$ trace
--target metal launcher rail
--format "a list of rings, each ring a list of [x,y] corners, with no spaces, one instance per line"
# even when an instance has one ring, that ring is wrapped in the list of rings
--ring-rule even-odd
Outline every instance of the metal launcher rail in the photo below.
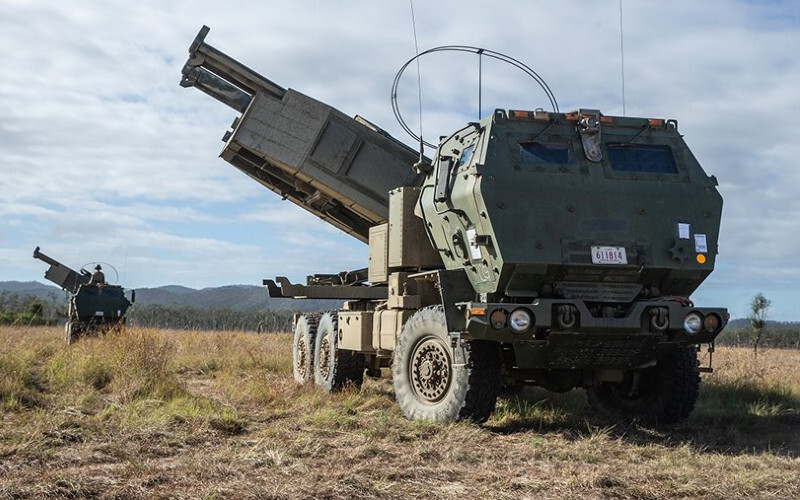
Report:
[[[33,258],[40,260],[50,265],[45,274],[45,278],[71,293],[76,293],[78,289],[81,285],[89,283],[91,275],[83,269],[79,272],[76,271],[48,256],[41,252],[37,245],[33,253]]]
[[[182,87],[195,87],[241,113],[223,139],[225,144],[220,156],[264,186],[363,242],[368,242],[369,228],[387,222],[389,209],[389,191],[397,187],[421,185],[423,178],[410,168],[418,160],[418,153],[390,136],[386,132],[360,117],[350,118],[332,107],[291,89],[285,89],[204,42],[210,29],[204,25],[189,48],[189,58],[182,71]]]

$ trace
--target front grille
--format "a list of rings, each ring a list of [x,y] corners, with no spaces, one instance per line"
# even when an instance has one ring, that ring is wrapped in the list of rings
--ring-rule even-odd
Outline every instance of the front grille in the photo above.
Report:
[[[630,303],[638,296],[642,289],[642,285],[637,283],[598,283],[576,282],[557,282],[554,284],[558,293],[567,299],[575,299],[593,302]]]
[[[638,336],[621,339],[617,338],[602,339],[595,336],[591,337],[579,335],[575,335],[573,339],[560,336],[555,338],[551,336],[547,359],[548,368],[554,368],[587,369],[592,368],[627,368],[637,366],[654,355],[657,342],[653,336]]]

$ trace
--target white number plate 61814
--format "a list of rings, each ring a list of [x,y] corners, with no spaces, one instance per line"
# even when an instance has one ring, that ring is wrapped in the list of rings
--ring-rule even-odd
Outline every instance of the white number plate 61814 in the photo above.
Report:
[[[591,246],[591,256],[593,264],[627,264],[626,247],[600,246]]]

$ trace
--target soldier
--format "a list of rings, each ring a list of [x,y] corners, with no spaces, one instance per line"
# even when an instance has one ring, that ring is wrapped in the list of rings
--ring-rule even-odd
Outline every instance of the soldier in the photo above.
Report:
[[[96,284],[105,285],[105,280],[104,273],[101,271],[102,267],[98,264],[95,268],[95,272],[93,272],[90,280],[90,284]]]

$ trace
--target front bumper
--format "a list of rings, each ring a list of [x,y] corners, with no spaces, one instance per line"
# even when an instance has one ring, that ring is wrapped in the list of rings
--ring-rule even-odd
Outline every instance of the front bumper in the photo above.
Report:
[[[711,343],[726,325],[729,316],[725,308],[699,308],[684,300],[652,300],[636,302],[623,317],[594,317],[582,300],[539,299],[530,304],[484,303],[467,302],[458,305],[465,315],[465,328],[461,335],[464,340],[489,340],[513,345],[518,367],[558,369],[634,368],[655,359],[677,346]],[[684,320],[689,313],[699,314],[701,318],[715,316],[717,327],[711,330],[702,327],[698,333],[689,333],[684,328]],[[523,307],[531,316],[530,326],[524,331],[516,332],[511,329],[508,319],[513,311]]]

